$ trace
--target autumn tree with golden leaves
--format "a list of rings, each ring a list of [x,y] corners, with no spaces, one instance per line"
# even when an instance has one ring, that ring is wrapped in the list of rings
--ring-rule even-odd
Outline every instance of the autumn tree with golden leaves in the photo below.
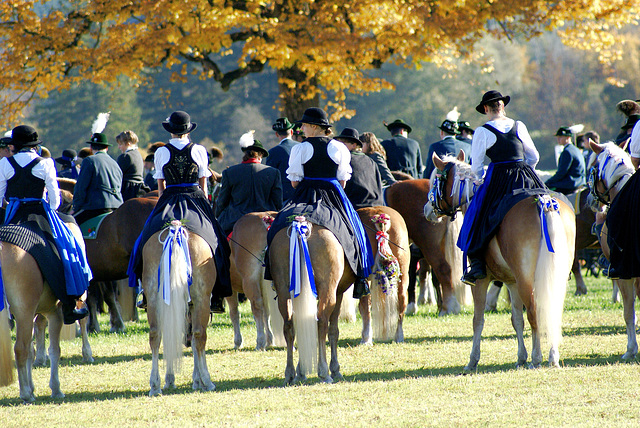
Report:
[[[426,60],[444,67],[453,67],[453,59],[490,62],[478,49],[477,42],[487,34],[505,38],[532,37],[549,30],[559,30],[566,43],[581,49],[598,50],[602,64],[610,64],[620,59],[625,36],[617,31],[627,24],[636,24],[640,14],[640,0],[582,0],[554,1],[532,0],[273,0],[269,1],[193,0],[65,0],[57,1],[5,0],[0,3],[0,86],[0,119],[5,127],[10,127],[35,97],[46,97],[49,91],[66,89],[79,82],[107,83],[124,74],[142,86],[146,83],[148,69],[182,65],[182,73],[176,73],[173,79],[186,81],[191,78],[214,79],[225,89],[249,73],[259,73],[269,66],[278,72],[282,113],[295,118],[307,106],[321,103],[337,118],[353,115],[345,104],[346,93],[364,94],[392,86],[383,79],[371,77],[368,72],[387,62],[417,67]],[[219,59],[232,54],[240,58],[232,69],[222,69]]]

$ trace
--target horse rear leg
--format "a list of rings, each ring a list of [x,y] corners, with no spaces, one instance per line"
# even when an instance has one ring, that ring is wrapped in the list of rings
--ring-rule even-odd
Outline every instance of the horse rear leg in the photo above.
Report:
[[[32,365],[34,354],[32,344],[32,340],[33,322],[34,316],[33,312],[27,314],[14,310],[14,316],[16,320],[16,340],[14,348],[16,366],[18,375],[20,393],[19,396],[25,403],[31,403],[35,402],[34,387],[32,376]]]
[[[77,322],[79,322],[82,340],[82,354],[84,363],[93,363],[94,359],[92,356],[92,350],[89,342],[88,333],[88,318],[83,318]]]
[[[475,286],[471,287],[474,304],[473,329],[472,351],[471,351],[469,363],[464,368],[465,372],[472,372],[477,370],[477,366],[480,358],[481,349],[480,351],[481,336],[484,324],[484,310],[486,302],[486,297],[487,289],[490,281],[489,277],[476,282]]]
[[[234,334],[234,349],[241,349],[243,344],[243,340],[240,328],[240,317],[238,307],[238,293],[233,292],[232,296],[226,297],[226,301],[228,305],[229,311],[229,316],[232,323]]]
[[[359,310],[362,320],[361,345],[372,345],[373,341],[372,337],[371,316],[371,294],[367,294],[369,295],[364,296],[359,299]]]
[[[110,333],[122,333],[125,331],[125,327],[121,312],[120,304],[117,299],[117,293],[118,283],[115,281],[110,281],[105,283],[104,299],[109,309],[110,317],[110,325],[111,323]]]
[[[511,306],[512,312],[511,319],[512,325],[516,333],[517,338],[518,348],[516,368],[523,367],[525,366],[528,358],[528,354],[526,348],[523,335],[524,327],[523,303],[519,295],[515,289],[511,294],[515,297],[511,301]],[[514,287],[508,285],[506,287]],[[501,288],[495,287],[499,290]]]
[[[337,350],[338,348],[339,328],[338,324],[339,320],[341,303],[343,296],[339,293],[336,297],[335,305],[329,319],[329,326],[328,335],[331,352],[330,369],[330,378],[332,381],[343,380],[343,376],[340,372],[340,365],[338,359],[338,354]],[[323,342],[319,342],[321,349],[326,347]]]
[[[46,348],[45,337],[45,331],[48,322],[45,316],[37,313],[34,322],[35,350],[35,357],[33,365],[35,367],[42,367],[46,366],[48,359]]]
[[[89,333],[100,333],[101,330],[97,316],[98,312],[99,305],[102,301],[101,291],[102,283],[95,281],[91,281],[89,287],[87,291],[87,296],[86,303],[88,307],[89,311],[89,320],[88,324],[87,329]]]
[[[618,285],[623,302],[623,313],[626,326],[627,338],[627,351],[620,357],[624,360],[630,360],[635,358],[638,352],[638,348],[636,336],[635,323],[635,298],[634,279],[618,279]]]
[[[63,322],[61,310],[59,308],[49,319],[49,341],[50,343],[49,348],[50,370],[51,370],[49,383],[52,393],[52,398],[64,398],[65,396],[60,389],[59,374],[58,370],[61,353],[60,344],[60,339]]]
[[[574,276],[576,284],[576,290],[574,295],[578,296],[587,294],[587,289],[582,275],[579,261],[578,257],[575,257],[573,263],[571,270]]]

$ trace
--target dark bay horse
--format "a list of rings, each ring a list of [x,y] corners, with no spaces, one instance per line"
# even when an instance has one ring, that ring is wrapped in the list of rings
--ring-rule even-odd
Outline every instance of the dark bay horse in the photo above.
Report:
[[[410,240],[414,242],[421,250],[424,258],[431,267],[432,273],[438,281],[440,290],[439,315],[443,315],[459,313],[460,306],[459,297],[465,305],[467,300],[466,294],[467,286],[460,281],[462,274],[462,256],[455,244],[457,239],[461,222],[457,220],[453,222],[449,220],[438,223],[433,223],[426,220],[423,214],[424,205],[427,203],[430,186],[428,179],[417,179],[398,182],[386,189],[386,198],[388,206],[400,213],[405,220]]]
[[[635,169],[627,152],[613,143],[597,144],[590,141],[590,146],[596,156],[590,160],[590,165],[595,171],[592,191],[598,194],[600,200],[608,205],[618,194],[634,173]],[[638,355],[638,347],[636,333],[635,298],[640,289],[640,278],[633,278],[616,280],[623,300],[623,314],[626,326],[627,338],[627,351],[620,357],[624,360],[632,360]],[[605,256],[609,258],[609,248],[607,240],[607,226],[605,225],[602,230],[600,242]]]
[[[91,284],[88,302],[90,310],[89,332],[99,332],[100,328],[97,319],[97,302],[96,293],[101,294],[109,308],[111,321],[112,331],[124,332],[124,324],[117,301],[115,281],[127,278],[127,269],[130,256],[137,238],[141,232],[148,217],[155,206],[157,199],[155,194],[150,197],[133,198],[127,201],[106,217],[100,226],[95,239],[86,239],[87,258],[92,270],[94,277]]]
[[[518,353],[517,366],[525,365],[528,357],[523,337],[524,323],[522,309],[524,304],[532,333],[532,366],[537,367],[542,363],[541,338],[546,336],[550,345],[549,366],[559,366],[559,355],[558,348],[562,335],[561,324],[566,287],[574,255],[575,241],[575,216],[572,208],[560,200],[530,197],[517,203],[505,216],[496,234],[489,243],[485,255],[487,278],[476,282],[472,290],[474,300],[473,343],[470,359],[465,371],[476,371],[480,355],[480,341],[483,327],[487,288],[493,279],[506,283],[510,291],[512,303],[512,321],[518,340]],[[462,151],[457,158],[450,156],[440,159],[435,153],[433,157],[434,164],[443,174],[434,185],[436,189],[433,205],[430,201],[425,207],[425,217],[434,220],[446,211],[459,210],[470,201],[475,191],[474,183],[478,180],[468,164],[464,163],[464,155]],[[549,203],[539,207],[546,199]]]

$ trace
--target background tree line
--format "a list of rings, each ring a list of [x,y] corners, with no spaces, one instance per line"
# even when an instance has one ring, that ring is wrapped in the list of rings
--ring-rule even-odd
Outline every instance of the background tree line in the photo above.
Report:
[[[389,64],[370,72],[374,77],[381,77],[395,85],[395,90],[384,90],[364,96],[348,95],[346,105],[357,112],[352,118],[339,120],[335,125],[336,133],[346,126],[375,133],[381,140],[389,135],[382,122],[402,118],[413,126],[411,137],[419,141],[425,154],[429,144],[440,139],[438,127],[448,111],[457,106],[463,120],[467,120],[475,127],[483,124],[483,117],[474,110],[486,88],[492,88],[512,96],[512,101],[507,110],[509,116],[525,122],[541,154],[540,169],[554,169],[554,133],[558,127],[578,123],[601,134],[603,140],[615,138],[625,120],[615,109],[615,104],[622,99],[637,99],[640,95],[640,81],[636,78],[640,65],[640,40],[634,37],[628,45],[622,62],[616,63],[616,81],[626,83],[624,87],[609,83],[596,52],[575,50],[564,45],[554,32],[529,41],[506,41],[484,38],[481,43],[486,56],[492,60],[492,69],[482,69],[477,63],[469,64],[459,61],[454,72],[426,62],[418,69]],[[53,91],[33,104],[26,121],[36,126],[55,157],[65,148],[81,149],[90,136],[91,124],[99,112],[111,111],[111,118],[105,131],[111,142],[120,131],[131,129],[139,135],[142,149],[150,142],[166,141],[168,136],[160,124],[173,110],[187,110],[199,127],[192,138],[208,147],[215,145],[223,149],[225,158],[220,167],[237,163],[242,155],[237,143],[239,136],[250,129],[256,129],[256,136],[269,148],[277,143],[270,126],[278,116],[279,89],[275,70],[267,69],[261,73],[250,74],[234,82],[225,92],[216,81],[195,79],[172,81],[172,73],[189,74],[182,66],[171,69],[146,71],[146,76],[153,84],[141,88],[124,76],[104,86],[86,81],[63,91]],[[231,55],[222,60],[232,63],[238,59]]]

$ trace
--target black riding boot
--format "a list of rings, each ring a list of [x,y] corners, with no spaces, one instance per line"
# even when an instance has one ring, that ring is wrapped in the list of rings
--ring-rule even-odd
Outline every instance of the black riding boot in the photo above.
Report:
[[[474,286],[477,280],[486,278],[486,268],[485,263],[481,259],[469,257],[469,267],[466,273],[462,276],[462,281],[470,286]]]
[[[224,298],[222,297],[212,296],[210,304],[211,312],[219,314],[221,314],[225,313],[225,309]]]
[[[72,303],[63,303],[62,306],[63,318],[64,324],[72,324],[81,319],[85,318],[89,313],[88,307],[84,304],[81,308],[76,307],[75,301]]]
[[[353,298],[358,299],[371,293],[367,282],[365,278],[357,278],[354,284],[353,297]]]

